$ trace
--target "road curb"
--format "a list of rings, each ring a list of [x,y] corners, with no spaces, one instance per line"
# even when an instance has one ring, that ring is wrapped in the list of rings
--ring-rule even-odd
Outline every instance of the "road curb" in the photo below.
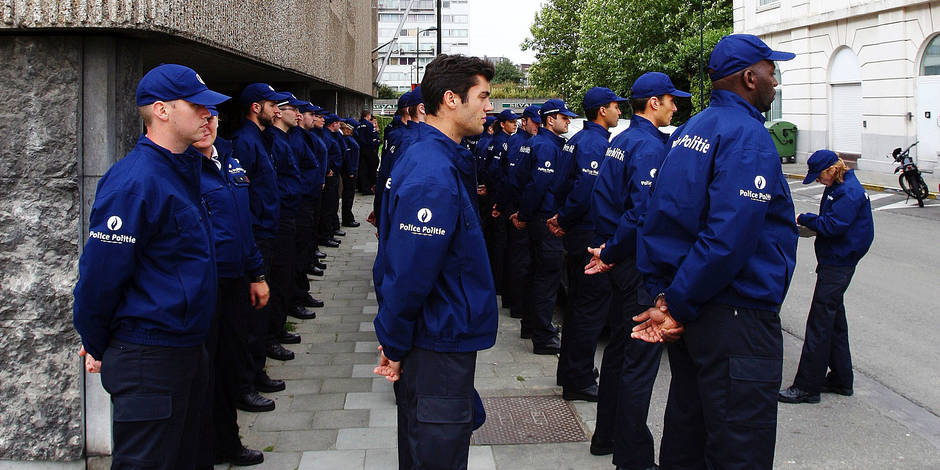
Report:
[[[898,188],[868,183],[860,183],[864,188],[869,190],[887,192],[892,192],[901,194],[905,194],[902,189]],[[805,175],[788,173],[784,172],[783,174],[789,179],[800,180],[804,179]],[[937,193],[928,193],[928,199],[937,199]]]

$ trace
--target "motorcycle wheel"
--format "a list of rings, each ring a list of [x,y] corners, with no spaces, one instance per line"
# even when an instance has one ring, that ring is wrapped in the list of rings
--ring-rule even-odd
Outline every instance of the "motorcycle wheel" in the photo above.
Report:
[[[910,197],[914,197],[914,194],[911,189],[911,185],[909,183],[909,178],[907,173],[900,173],[898,180],[899,184],[904,193]]]
[[[919,207],[924,207],[924,199],[926,199],[928,192],[926,184],[919,173],[911,172],[907,172],[902,179],[906,179],[907,186],[906,191],[909,195],[917,200]]]

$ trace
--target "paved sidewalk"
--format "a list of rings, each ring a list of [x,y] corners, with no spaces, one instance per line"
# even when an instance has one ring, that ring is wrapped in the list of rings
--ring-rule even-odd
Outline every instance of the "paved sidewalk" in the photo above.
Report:
[[[286,346],[298,356],[291,362],[270,361],[269,375],[287,380],[287,391],[267,395],[276,400],[276,411],[265,413],[238,413],[244,445],[265,451],[265,462],[252,469],[293,470],[397,469],[395,406],[390,384],[370,372],[377,362],[376,343],[372,323],[377,308],[371,282],[371,268],[377,245],[370,225],[358,228],[350,229],[339,249],[328,249],[326,276],[312,280],[314,295],[327,303],[314,320],[297,322],[296,331],[302,335],[303,344]],[[775,469],[831,469],[937,468],[940,462],[940,427],[919,409],[881,385],[859,374],[854,398],[825,395],[820,405],[780,406]],[[497,346],[478,355],[476,387],[484,397],[553,394],[561,395],[555,384],[556,356],[533,356],[530,342],[519,339],[519,324],[502,309]],[[471,446],[470,470],[572,469],[611,469],[610,458],[590,456],[587,442],[558,444]],[[669,374],[668,363],[664,361],[655,387],[649,421],[655,441],[660,439]],[[785,384],[793,377],[802,342],[785,334]],[[573,402],[587,435],[593,430],[596,408],[593,403]],[[913,432],[900,421],[918,420],[937,432],[931,437]],[[372,198],[359,197],[354,209],[359,220],[364,222]],[[805,315],[801,305],[798,311],[784,314]]]

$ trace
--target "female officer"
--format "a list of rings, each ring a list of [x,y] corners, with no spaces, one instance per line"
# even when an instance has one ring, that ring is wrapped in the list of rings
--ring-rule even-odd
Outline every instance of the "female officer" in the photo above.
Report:
[[[808,174],[802,183],[807,184],[815,180],[826,186],[820,204],[819,214],[805,213],[797,216],[797,223],[816,232],[817,280],[807,323],[804,344],[798,370],[792,386],[779,392],[778,400],[787,403],[819,403],[821,392],[850,396],[853,392],[853,376],[843,296],[851,280],[858,262],[867,253],[874,236],[871,206],[867,195],[855,175],[835,153],[829,150],[819,150],[810,157]]]

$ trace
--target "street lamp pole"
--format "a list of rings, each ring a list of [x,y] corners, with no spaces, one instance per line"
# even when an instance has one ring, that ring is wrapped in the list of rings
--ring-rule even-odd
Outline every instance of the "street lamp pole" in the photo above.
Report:
[[[441,32],[437,27],[432,27],[425,29],[421,30],[419,29],[416,36],[416,52],[415,63],[416,67],[415,82],[413,83],[420,83],[420,35],[425,32],[436,31]]]

